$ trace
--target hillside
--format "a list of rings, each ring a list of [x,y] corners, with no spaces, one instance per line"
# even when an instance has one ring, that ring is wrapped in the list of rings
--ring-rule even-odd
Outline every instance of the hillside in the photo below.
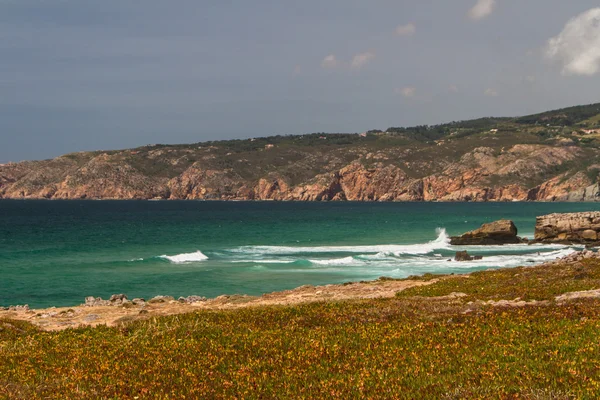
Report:
[[[369,201],[595,201],[600,198],[598,179],[600,168],[600,104],[567,108],[518,118],[484,118],[438,125],[370,131],[365,134],[315,134],[207,142],[184,145],[151,145],[125,150],[72,153],[50,160],[0,164],[0,198],[111,199],[287,200],[312,201],[340,200]]]

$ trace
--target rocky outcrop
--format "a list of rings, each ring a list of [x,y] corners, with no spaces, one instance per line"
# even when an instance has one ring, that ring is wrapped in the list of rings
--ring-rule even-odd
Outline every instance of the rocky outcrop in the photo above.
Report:
[[[466,251],[457,251],[455,255],[455,261],[462,262],[478,260],[480,260],[484,258],[481,256],[472,256]]]
[[[518,231],[513,222],[509,220],[501,220],[490,223],[483,224],[480,228],[466,233],[458,237],[451,237],[451,245],[493,245],[514,244],[521,243],[522,239],[517,236]]]
[[[535,231],[535,240],[540,242],[549,243],[595,243],[599,241],[600,237],[600,212],[582,212],[578,213],[571,213],[553,214],[537,217]]]

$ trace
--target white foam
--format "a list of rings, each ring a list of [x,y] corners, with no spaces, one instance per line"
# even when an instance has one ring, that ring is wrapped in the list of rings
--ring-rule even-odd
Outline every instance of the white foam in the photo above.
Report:
[[[415,258],[402,262],[402,266],[406,269],[414,270],[416,272],[436,272],[443,273],[447,269],[466,269],[495,268],[502,268],[522,266],[535,265],[554,260],[571,254],[577,250],[571,249],[563,249],[555,251],[542,253],[531,253],[515,255],[506,255],[484,256],[482,260],[477,260],[461,262],[444,260],[429,258]]]
[[[351,257],[346,257],[344,258],[333,259],[317,260],[309,260],[312,264],[330,266],[362,266],[366,263]]]
[[[230,250],[231,252],[264,255],[282,255],[304,253],[357,253],[361,254],[370,253],[385,253],[397,255],[406,254],[427,254],[437,250],[450,248],[448,235],[444,228],[437,228],[438,237],[435,240],[427,243],[410,245],[383,245],[349,246],[327,246],[305,247],[277,246],[245,246],[235,249]]]
[[[200,251],[197,251],[192,253],[184,253],[172,256],[164,255],[158,257],[161,258],[166,259],[171,262],[176,264],[196,262],[204,261],[209,258]]]
[[[461,249],[466,249],[470,251],[485,252],[500,252],[523,251],[531,251],[548,250],[553,249],[555,250],[573,248],[577,248],[578,246],[572,246],[557,244],[527,244],[522,244],[491,245],[465,246],[452,246],[452,250]],[[584,246],[579,246],[581,248]]]
[[[233,260],[229,262],[234,263],[246,263],[267,264],[290,264],[296,262],[296,260],[282,259],[242,259],[238,260]]]

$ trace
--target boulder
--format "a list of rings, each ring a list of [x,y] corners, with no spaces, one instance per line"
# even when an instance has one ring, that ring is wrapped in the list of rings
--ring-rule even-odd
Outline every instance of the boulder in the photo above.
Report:
[[[27,305],[12,305],[8,307],[8,310],[11,311],[28,311],[30,310],[29,305],[25,304]]]
[[[113,294],[109,299],[110,302],[114,302],[126,300],[128,299],[126,295],[124,294]]]
[[[472,257],[469,255],[467,251],[458,251],[460,252],[456,252],[455,259],[455,260],[460,262],[465,261],[472,261]]]
[[[594,243],[598,241],[600,237],[600,212],[581,212],[577,213],[568,213],[544,215],[536,218],[535,237],[535,241],[546,243],[585,244]]]
[[[460,262],[469,261],[480,260],[484,258],[481,256],[472,256],[466,251],[457,251],[455,255],[455,260]]]
[[[457,237],[451,237],[450,243],[453,245],[492,245],[515,244],[522,243],[522,239],[517,236],[518,231],[514,223],[509,220],[501,220],[484,224],[480,228],[466,233]]]
[[[164,303],[172,301],[174,301],[174,297],[170,296],[159,295],[154,297],[148,301],[149,304],[160,303]]]
[[[112,304],[109,300],[104,300],[100,297],[97,297],[89,296],[85,298],[85,303],[82,305],[88,307],[103,306],[107,306]]]
[[[179,297],[178,300],[181,303],[191,304],[194,303],[207,301],[207,298],[205,297],[194,295],[190,295],[192,296],[184,297]]]

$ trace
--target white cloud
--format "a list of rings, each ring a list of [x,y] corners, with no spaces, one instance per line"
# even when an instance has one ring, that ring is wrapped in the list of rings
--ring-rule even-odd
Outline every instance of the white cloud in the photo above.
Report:
[[[413,36],[416,32],[416,25],[413,23],[409,23],[405,25],[400,25],[396,28],[395,33],[399,36]]]
[[[333,68],[337,67],[339,63],[335,55],[331,54],[322,59],[321,66],[323,68]]]
[[[498,92],[495,89],[489,88],[485,90],[484,94],[489,97],[496,97],[498,96]]]
[[[366,53],[361,53],[354,56],[351,63],[351,67],[354,69],[359,69],[361,68],[370,62],[376,56],[371,52],[364,52]]]
[[[547,57],[561,64],[563,68],[561,72],[565,75],[585,75],[590,76],[594,75],[600,71],[600,8],[595,8],[585,12],[570,20],[559,35],[549,40],[546,50]]]
[[[395,93],[398,94],[399,94],[407,98],[410,98],[415,96],[416,92],[416,88],[412,87],[406,87],[402,88],[399,88],[395,89]]]
[[[485,18],[490,15],[493,11],[496,5],[496,0],[478,0],[476,4],[469,10],[468,15],[472,20],[479,20]]]

